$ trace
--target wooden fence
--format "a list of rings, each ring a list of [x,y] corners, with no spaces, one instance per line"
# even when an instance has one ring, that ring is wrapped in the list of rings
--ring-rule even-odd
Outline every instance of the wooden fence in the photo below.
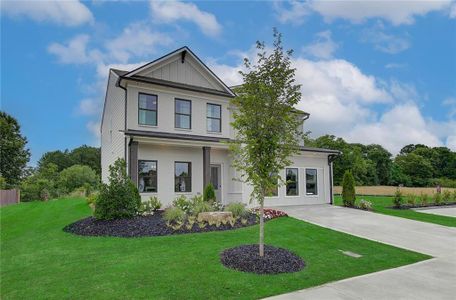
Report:
[[[362,195],[369,196],[367,195],[376,196],[393,196],[397,189],[397,186],[357,186],[355,189],[357,195]],[[433,195],[436,191],[436,187],[401,187],[400,190],[404,195],[409,194],[421,195],[421,193],[429,195]],[[334,186],[334,194],[341,194],[342,190],[342,186]],[[452,188],[441,188],[441,191],[448,190],[452,192],[456,189]]]
[[[18,189],[11,189],[9,190],[0,190],[0,206],[4,206],[12,204],[15,204],[20,202],[20,190]]]

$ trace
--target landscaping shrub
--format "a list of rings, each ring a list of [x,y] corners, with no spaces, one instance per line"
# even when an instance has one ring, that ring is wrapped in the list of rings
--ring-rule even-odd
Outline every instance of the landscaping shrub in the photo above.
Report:
[[[359,203],[359,208],[365,210],[371,210],[372,208],[372,203],[369,201],[362,199]]]
[[[448,190],[444,190],[442,194],[442,199],[444,203],[448,203],[452,201],[451,200],[452,196],[450,191]]]
[[[413,194],[408,194],[407,196],[406,194],[406,198],[407,204],[409,204],[411,206],[416,206],[416,196]]]
[[[205,188],[203,194],[203,198],[205,202],[209,202],[212,203],[216,201],[217,200],[216,197],[215,190],[212,184],[213,183],[209,183]]]
[[[428,204],[429,196],[427,194],[423,193],[421,193],[420,196],[420,201],[422,206],[426,206]]]
[[[172,204],[175,207],[177,207],[187,213],[190,212],[191,208],[192,208],[192,204],[191,200],[187,199],[188,198],[184,195],[181,195],[176,198],[175,199]]]
[[[399,188],[398,188],[395,193],[393,200],[394,205],[397,209],[398,208],[402,207],[403,203],[403,197],[402,193]]]
[[[230,203],[223,209],[226,211],[228,211],[232,213],[233,217],[237,218],[239,217],[243,217],[248,213],[244,204],[242,203]]]
[[[193,205],[191,213],[195,216],[202,212],[208,212],[213,211],[213,208],[209,203],[205,202],[199,202]]]
[[[149,200],[143,202],[142,201],[139,209],[139,213],[143,215],[146,215],[151,214],[161,208],[162,205],[158,198],[159,197],[153,196],[149,198]]]
[[[456,202],[456,190],[454,190],[452,194],[452,201]]]
[[[102,184],[95,208],[95,217],[99,219],[107,219],[129,218],[135,216],[138,212],[141,203],[141,199],[138,190],[126,173],[126,164],[124,160],[119,158],[109,168],[109,184]]]
[[[342,185],[343,187],[342,194],[342,198],[344,206],[351,207],[353,207],[355,203],[356,198],[355,193],[355,181],[351,171],[347,171],[344,173]]]
[[[21,187],[21,201],[24,202],[38,200],[47,200],[42,197],[46,195],[48,199],[57,196],[57,191],[53,181],[44,178],[40,178],[37,176],[30,176],[22,182]]]
[[[442,196],[441,193],[434,193],[433,198],[433,200],[434,204],[438,205],[440,204],[442,200]]]
[[[68,193],[73,191],[79,188],[83,188],[84,191],[92,189],[95,189],[99,181],[98,174],[88,166],[84,165],[74,165],[65,169],[60,172],[58,181],[58,185],[64,193]]]
[[[186,215],[184,211],[180,208],[176,206],[177,207],[169,207],[165,209],[163,216],[164,220],[169,224],[177,223],[181,223],[184,222]]]

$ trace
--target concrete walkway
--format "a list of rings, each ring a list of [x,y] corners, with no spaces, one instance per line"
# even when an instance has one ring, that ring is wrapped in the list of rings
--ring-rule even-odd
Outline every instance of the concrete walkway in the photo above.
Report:
[[[312,288],[272,297],[269,299],[428,299],[455,299],[456,295],[456,229],[439,225],[358,210],[326,205],[317,205],[313,206],[292,206],[279,208],[293,217],[325,227],[403,248],[431,255],[433,259],[414,264],[339,281]]]
[[[433,214],[445,216],[456,217],[456,207],[454,206],[450,207],[441,207],[422,209],[415,209],[416,211],[431,214]]]

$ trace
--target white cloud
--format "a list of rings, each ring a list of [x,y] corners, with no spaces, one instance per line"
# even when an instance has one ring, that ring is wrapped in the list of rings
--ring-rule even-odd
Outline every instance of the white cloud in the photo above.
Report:
[[[296,68],[296,82],[301,84],[302,98],[297,107],[310,113],[310,117],[306,124],[306,130],[312,131],[313,138],[324,134],[334,134],[352,142],[381,144],[396,155],[404,145],[411,143],[422,143],[432,146],[445,145],[456,150],[456,121],[436,121],[431,118],[425,118],[417,104],[422,99],[413,84],[393,80],[385,81],[365,73],[355,65],[348,61],[340,59],[334,59],[315,61],[300,57],[292,59],[292,66]],[[240,84],[242,79],[236,72],[243,69],[242,64],[231,66],[211,61],[209,65],[221,79],[230,84]],[[255,51],[250,50],[244,53],[252,60]],[[453,100],[448,100],[443,103],[452,104]]]
[[[76,26],[93,22],[94,18],[90,10],[82,3],[76,0],[66,0],[64,1],[2,1],[1,8],[2,13],[4,13],[13,17],[27,17],[40,22],[52,22],[58,24],[69,26]]]
[[[312,1],[312,8],[323,16],[328,21],[338,18],[346,19],[354,23],[360,23],[370,18],[379,18],[384,19],[390,22],[394,25],[409,24],[413,24],[417,16],[422,16],[434,11],[448,10],[451,2],[450,0],[442,1],[391,1],[366,0],[362,1]]]
[[[78,111],[77,109],[78,114],[90,116],[99,114],[101,111],[101,107],[102,105],[99,100],[91,98],[84,98],[86,99],[81,100],[79,104]]]
[[[218,22],[214,15],[205,11],[200,10],[195,4],[176,1],[156,1],[150,0],[150,7],[152,15],[152,20],[156,22],[168,23],[172,23],[180,21],[186,21],[195,23],[205,35],[214,37],[220,35],[222,27]]]
[[[296,23],[296,21],[302,22],[302,17],[306,15],[311,11],[315,11],[322,15],[328,23],[339,18],[348,20],[353,23],[361,23],[367,19],[376,18],[383,19],[395,25],[408,24],[412,24],[417,16],[422,16],[434,11],[448,11],[450,10],[451,0],[435,1],[390,1],[365,0],[361,1],[319,1],[299,2],[295,1],[291,4],[289,10],[280,5],[274,5],[277,15],[279,21],[286,22]],[[455,8],[451,6],[451,10],[449,13],[450,17],[454,17],[455,13]]]
[[[50,44],[48,48],[48,52],[55,55],[58,59],[60,63],[69,64],[82,64],[96,62],[100,62],[102,58],[102,53],[98,50],[94,49],[89,51],[87,48],[87,45],[90,39],[89,35],[82,34],[76,36],[65,44],[58,43],[54,43]]]
[[[288,3],[280,1],[275,1],[273,4],[275,12],[278,19],[281,23],[291,23],[297,25],[301,24],[305,21],[305,17],[311,13],[311,8],[307,2],[295,1],[291,1]],[[287,9],[283,4],[289,4],[289,7]]]
[[[154,32],[149,28],[147,24],[141,23],[133,23],[126,27],[118,37],[106,43],[106,48],[113,61],[125,63],[129,61],[131,57],[142,57],[154,53],[157,46],[169,45],[173,40],[168,36],[159,32]]]
[[[406,67],[406,64],[396,63],[389,63],[385,65],[385,68],[388,69],[401,69]]]
[[[407,49],[411,46],[410,42],[408,38],[396,36],[394,35],[388,34],[382,31],[383,25],[370,29],[364,30],[362,33],[362,40],[365,42],[372,43],[374,46],[374,48],[380,51],[391,54],[395,54],[403,51]]]
[[[451,7],[450,10],[449,17],[452,18],[456,18],[456,2],[454,2]]]
[[[86,125],[86,127],[89,131],[95,138],[96,140],[94,143],[98,145],[100,144],[101,130],[100,131],[101,126],[101,122],[97,121],[89,121]]]
[[[456,118],[456,98],[452,97],[449,97],[442,102],[442,105],[448,108],[447,116],[451,119],[454,118]]]
[[[316,34],[317,38],[316,41],[309,45],[303,47],[303,52],[309,54],[314,57],[324,59],[328,59],[332,58],[334,53],[338,49],[338,44],[333,41],[331,35],[331,31],[327,30],[327,31],[320,32]]]

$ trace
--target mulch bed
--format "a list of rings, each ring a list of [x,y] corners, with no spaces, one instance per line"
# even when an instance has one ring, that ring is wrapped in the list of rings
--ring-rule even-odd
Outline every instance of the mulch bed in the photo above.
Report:
[[[244,272],[247,272],[259,274],[268,274],[291,273],[301,271],[305,266],[304,261],[298,256],[288,250],[267,245],[264,246],[264,257],[259,257],[259,246],[255,244],[253,245],[243,245],[225,250],[220,255],[222,264],[229,268]]]
[[[183,226],[177,230],[170,228],[162,218],[163,211],[158,211],[152,215],[144,216],[139,216],[129,219],[105,220],[98,220],[93,217],[85,218],[66,226],[63,231],[84,236],[102,236],[125,237],[163,236],[170,235],[192,233],[230,230],[254,225],[258,223],[256,214],[251,213],[247,218],[246,224],[242,224],[239,219],[232,227],[230,224],[223,225],[222,223],[219,227],[207,224],[205,228],[200,228],[196,222],[192,228],[188,229]]]

